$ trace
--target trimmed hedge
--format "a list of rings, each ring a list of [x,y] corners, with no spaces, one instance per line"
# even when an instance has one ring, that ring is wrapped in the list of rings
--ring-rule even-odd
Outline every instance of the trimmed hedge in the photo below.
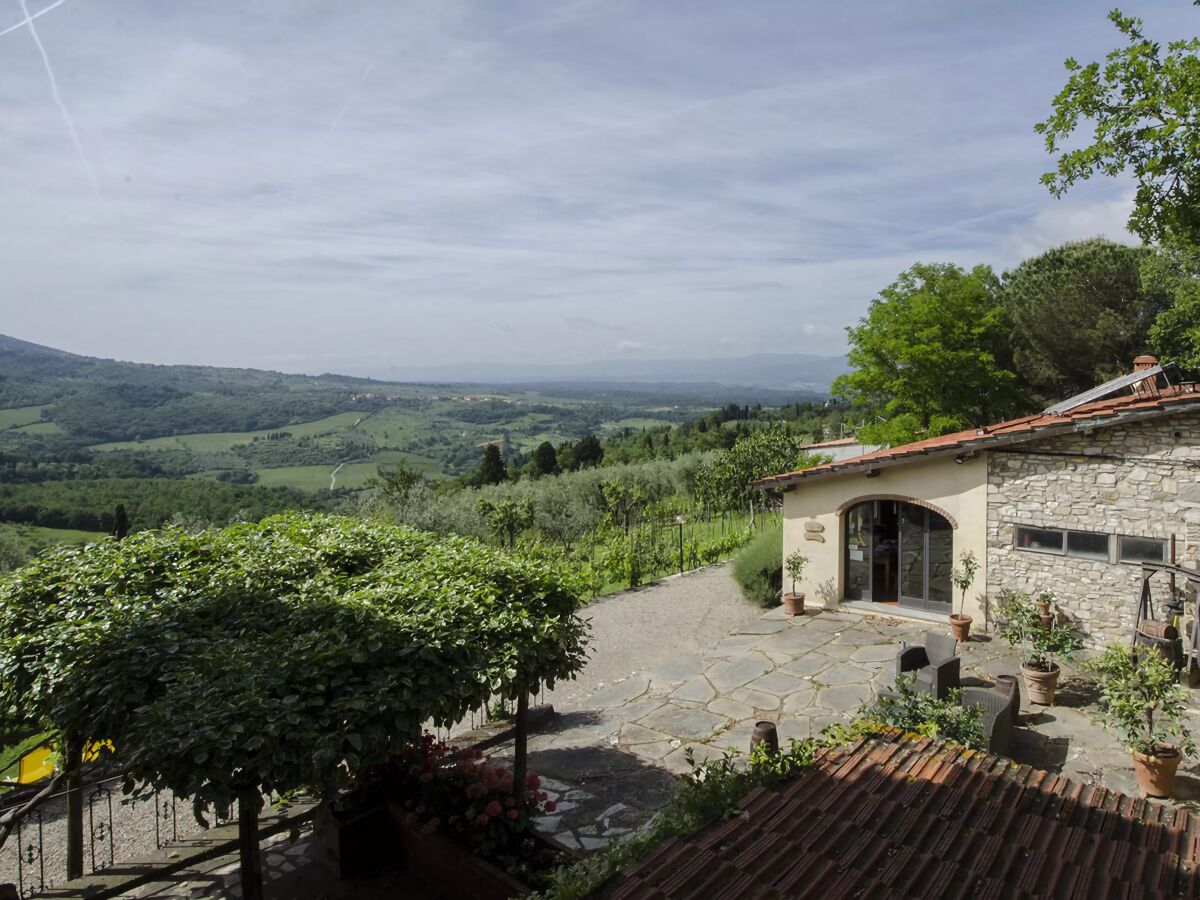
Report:
[[[778,606],[783,574],[782,555],[782,527],[770,527],[758,534],[734,557],[733,576],[747,598],[765,607]]]

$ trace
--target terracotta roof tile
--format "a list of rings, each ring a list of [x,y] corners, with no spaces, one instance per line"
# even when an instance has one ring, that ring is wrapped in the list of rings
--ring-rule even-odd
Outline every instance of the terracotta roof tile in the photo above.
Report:
[[[743,814],[683,839],[672,839],[622,877],[609,895],[616,900],[733,900],[737,898],[871,898],[971,898],[1069,898],[1083,900],[1118,898],[1200,898],[1200,824],[1187,811],[1171,809],[998,758],[892,732],[823,754],[813,769],[783,786],[755,789],[741,804]]]
[[[759,480],[753,485],[765,488],[780,488],[806,479],[824,477],[886,465],[893,465],[960,450],[967,451],[1035,439],[1050,431],[1110,427],[1131,418],[1152,417],[1176,410],[1200,405],[1200,393],[1193,384],[1178,384],[1167,388],[1152,396],[1124,396],[1091,402],[1057,414],[1043,413],[879,450],[855,457]]]

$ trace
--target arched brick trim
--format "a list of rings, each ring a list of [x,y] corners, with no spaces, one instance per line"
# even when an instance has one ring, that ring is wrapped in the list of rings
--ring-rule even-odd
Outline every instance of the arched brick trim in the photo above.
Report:
[[[957,520],[945,510],[930,502],[909,496],[894,494],[870,494],[857,497],[844,503],[836,509],[836,516],[841,517],[845,511],[859,503],[876,500],[889,500],[905,502],[926,508],[937,513],[947,520],[953,529],[958,529]]]

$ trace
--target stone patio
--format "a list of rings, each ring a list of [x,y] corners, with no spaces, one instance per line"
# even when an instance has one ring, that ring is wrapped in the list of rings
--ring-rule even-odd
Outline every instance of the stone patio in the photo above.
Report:
[[[782,739],[816,736],[829,724],[849,721],[879,686],[891,686],[900,640],[920,644],[925,631],[946,629],[941,623],[844,612],[813,612],[791,619],[777,608],[746,624],[698,656],[682,657],[656,669],[605,685],[584,701],[585,710],[562,716],[549,731],[530,737],[530,769],[549,775],[566,802],[541,824],[544,830],[569,845],[591,850],[647,820],[670,797],[670,778],[687,771],[686,752],[703,762],[731,749],[746,752],[756,720],[775,721]],[[1016,761],[1134,794],[1136,789],[1128,754],[1100,723],[1092,686],[1065,664],[1055,707],[1030,706],[1022,685],[1022,720],[1013,754]],[[1019,674],[1020,657],[995,635],[976,635],[959,649],[964,685],[990,685],[998,674]],[[1195,807],[1200,797],[1200,764],[1193,760],[1181,767],[1175,802]],[[1200,704],[1191,713],[1195,728],[1200,729]]]

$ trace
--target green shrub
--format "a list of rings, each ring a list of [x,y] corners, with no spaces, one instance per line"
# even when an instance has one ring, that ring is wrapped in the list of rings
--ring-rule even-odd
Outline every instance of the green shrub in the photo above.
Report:
[[[783,563],[782,558],[782,528],[768,528],[754,537],[734,558],[733,575],[747,598],[765,607],[776,606],[782,586]]]
[[[970,748],[984,748],[983,715],[982,707],[975,705],[964,707],[961,702],[961,690],[952,690],[945,701],[916,689],[914,672],[897,677],[894,695],[882,694],[871,704],[864,707],[859,713],[860,725],[878,723],[898,728],[927,737],[960,744]]]

